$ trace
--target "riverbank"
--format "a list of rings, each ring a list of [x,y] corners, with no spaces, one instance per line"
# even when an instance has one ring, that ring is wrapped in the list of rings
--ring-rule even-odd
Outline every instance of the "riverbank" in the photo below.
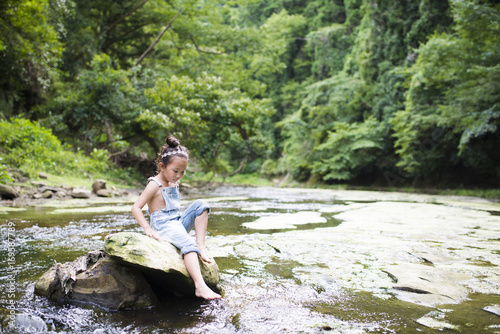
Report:
[[[289,182],[285,179],[276,179],[270,180],[259,178],[253,175],[246,178],[242,175],[225,180],[214,178],[208,179],[198,176],[187,178],[181,185],[185,194],[223,186],[231,186],[287,188],[316,189],[344,191],[350,190],[366,192],[396,192],[406,194],[433,195],[438,196],[451,196],[461,200],[474,201],[474,198],[483,199],[492,203],[500,203],[500,189],[465,189],[461,188],[453,189],[425,188],[391,188],[345,185],[329,185],[310,183]],[[93,179],[85,178],[71,178],[49,175],[47,177],[36,180],[23,180],[23,182],[15,182],[5,185],[12,189],[18,195],[14,198],[1,198],[0,206],[14,206],[21,207],[42,205],[51,201],[67,201],[72,198],[68,192],[74,189],[81,189],[92,192]],[[92,193],[90,198],[85,199],[81,198],[73,201],[82,205],[87,205],[95,203],[133,201],[140,195],[143,185],[136,181],[126,182],[122,180],[110,179],[105,181],[107,188],[114,194],[110,197],[102,197]],[[41,196],[48,189],[55,194],[45,198]],[[67,189],[66,195],[56,195],[58,189]]]
[[[392,187],[368,186],[342,184],[328,185],[316,182],[301,183],[286,177],[267,179],[255,174],[239,174],[228,178],[214,177],[209,174],[193,173],[187,175],[183,180],[182,184],[184,192],[188,194],[196,189],[201,191],[222,186],[266,187],[285,188],[368,191],[387,192],[396,192],[410,194],[435,195],[442,196],[453,196],[459,198],[481,198],[496,203],[500,202],[500,189],[476,189],[450,188],[442,189],[438,188]],[[0,185],[0,193],[7,188],[16,195],[10,196],[2,196],[0,205],[7,206],[36,206],[53,200],[66,200],[72,198],[69,192],[74,189],[92,191],[92,186],[95,180],[89,175],[83,177],[46,174],[41,172],[36,179],[25,178],[6,184]],[[115,202],[121,200],[135,200],[145,186],[133,178],[120,179],[106,178],[106,188],[113,192],[112,198],[105,198],[92,194],[91,198],[86,200],[80,198],[77,202],[87,204],[94,202]],[[40,195],[47,190],[51,190],[55,194],[45,198]],[[60,189],[66,190],[65,194],[57,194]]]
[[[43,206],[48,202],[58,202],[71,203],[71,205],[83,206],[106,202],[112,202],[129,201],[137,197],[140,193],[138,184],[133,182],[127,183],[118,181],[114,179],[99,179],[71,177],[66,177],[42,173],[40,173],[38,179],[31,179],[25,178],[5,184],[0,184],[0,193],[1,195],[0,206],[15,207]],[[99,189],[96,189],[94,183],[99,183]],[[98,195],[95,190],[101,190]]]

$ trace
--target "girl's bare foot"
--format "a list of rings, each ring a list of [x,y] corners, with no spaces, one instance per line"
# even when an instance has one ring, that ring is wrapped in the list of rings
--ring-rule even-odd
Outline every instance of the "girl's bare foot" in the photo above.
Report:
[[[217,299],[221,298],[221,295],[211,290],[207,285],[202,285],[204,286],[196,287],[195,291],[195,295],[200,298],[205,298],[203,299],[210,300]]]
[[[207,249],[204,247],[202,247],[198,246],[199,251],[199,255],[204,262],[210,263],[212,262],[211,258],[208,253]]]

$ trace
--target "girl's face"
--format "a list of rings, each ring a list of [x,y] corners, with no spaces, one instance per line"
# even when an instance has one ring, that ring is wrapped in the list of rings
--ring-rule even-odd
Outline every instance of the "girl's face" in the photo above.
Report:
[[[188,159],[181,157],[175,156],[171,158],[169,165],[164,166],[161,163],[160,166],[161,173],[167,182],[171,183],[175,183],[179,181],[184,175],[188,164]]]

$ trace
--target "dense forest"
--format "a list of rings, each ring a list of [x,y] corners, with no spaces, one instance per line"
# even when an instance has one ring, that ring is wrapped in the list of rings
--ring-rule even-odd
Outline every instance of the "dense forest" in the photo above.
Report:
[[[266,177],[292,177],[299,182],[342,183],[384,186],[459,186],[500,187],[500,3],[492,0],[241,0],[2,0],[0,10],[0,180],[7,183],[17,171],[55,171],[69,159],[76,166],[86,159],[109,162],[123,168],[137,167],[150,174],[150,164],[167,134],[174,134],[190,149],[197,169],[215,174],[256,173]]]

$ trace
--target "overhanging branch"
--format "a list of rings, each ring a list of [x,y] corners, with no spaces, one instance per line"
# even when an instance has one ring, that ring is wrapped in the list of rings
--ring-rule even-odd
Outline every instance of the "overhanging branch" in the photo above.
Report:
[[[138,66],[147,55],[154,47],[159,41],[164,34],[170,27],[179,14],[183,11],[182,10],[181,8],[177,13],[172,19],[166,26],[163,30],[155,40],[141,56],[137,62],[135,66]]]

